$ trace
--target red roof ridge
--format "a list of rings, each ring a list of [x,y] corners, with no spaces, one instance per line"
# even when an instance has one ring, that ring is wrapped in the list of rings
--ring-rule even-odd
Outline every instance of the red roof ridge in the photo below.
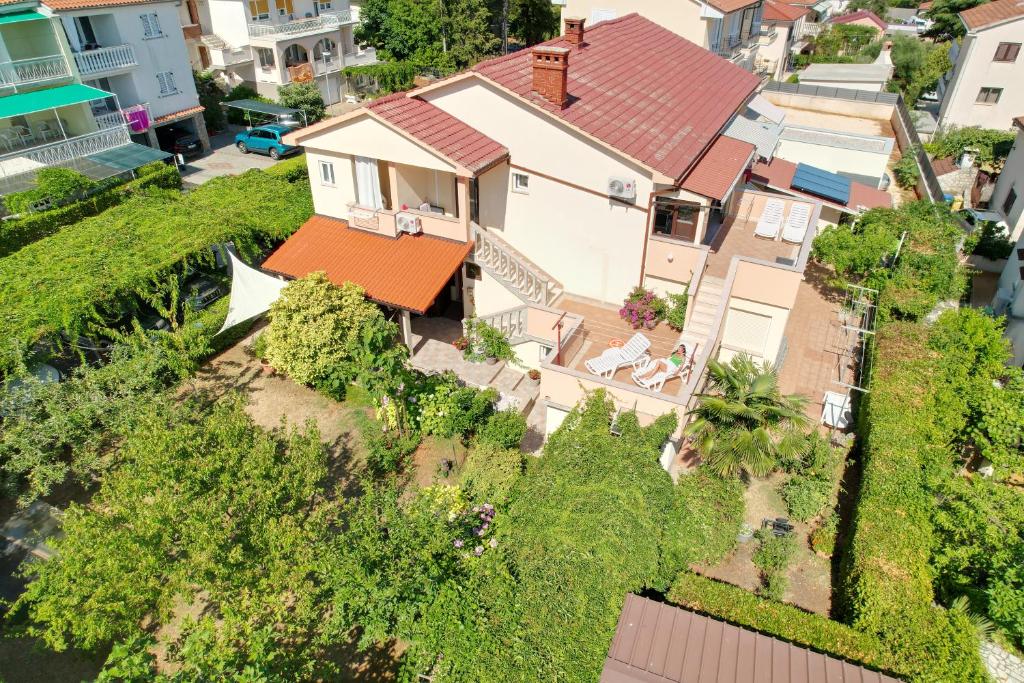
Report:
[[[850,23],[859,19],[865,18],[869,19],[883,30],[887,28],[888,24],[872,11],[868,10],[859,10],[854,12],[834,17],[828,18],[827,23],[840,24]]]

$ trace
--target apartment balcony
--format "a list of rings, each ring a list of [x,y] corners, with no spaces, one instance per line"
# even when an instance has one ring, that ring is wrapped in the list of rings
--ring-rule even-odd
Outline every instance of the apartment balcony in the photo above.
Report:
[[[183,35],[186,40],[200,40],[202,33],[202,28],[200,24],[188,24],[182,26]]]
[[[377,63],[375,51],[372,47],[360,53],[350,53],[344,54],[343,59],[339,59],[337,55],[326,55],[326,60],[323,55],[322,57],[311,60],[312,69],[315,76],[322,76],[327,74],[339,72],[345,67],[360,66]]]
[[[63,55],[52,55],[44,57],[11,61],[0,63],[0,87],[15,87],[54,80],[64,79],[72,77],[69,63]]]
[[[247,24],[250,38],[259,39],[270,42],[312,35],[340,28],[342,26],[356,23],[352,16],[351,10],[339,10],[322,13],[318,16],[304,18],[282,23],[277,23],[271,19]]]
[[[115,125],[95,131],[44,144],[34,146],[11,152],[0,156],[0,178],[9,179],[24,174],[34,173],[44,167],[66,164],[78,159],[126,145],[131,143],[130,133],[122,118],[120,125]]]
[[[802,26],[800,37],[802,38],[809,37],[815,37],[820,34],[823,29],[823,24],[805,21]]]
[[[75,53],[74,58],[80,74],[84,77],[97,77],[131,69],[138,65],[133,45],[128,44],[106,47]]]

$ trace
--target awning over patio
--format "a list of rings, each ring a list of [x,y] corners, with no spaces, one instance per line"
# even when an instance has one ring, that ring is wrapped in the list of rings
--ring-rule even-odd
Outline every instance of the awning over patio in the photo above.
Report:
[[[261,266],[265,270],[297,278],[322,270],[337,285],[350,281],[363,287],[370,299],[386,305],[420,314],[425,313],[472,250],[473,242],[462,243],[426,235],[404,235],[394,239],[349,227],[345,221],[315,215],[269,257]]]
[[[28,21],[47,20],[46,16],[34,10],[24,10],[0,15],[0,25],[18,23]]]
[[[30,92],[15,94],[0,98],[0,118],[4,118],[28,114],[95,100],[102,99],[112,96],[109,92],[81,84],[72,84],[63,86]]]

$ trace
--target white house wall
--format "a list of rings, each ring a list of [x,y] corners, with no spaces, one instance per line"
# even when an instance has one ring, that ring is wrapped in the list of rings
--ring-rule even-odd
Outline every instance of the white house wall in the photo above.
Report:
[[[209,0],[210,30],[232,47],[241,47],[249,44],[248,25],[248,11],[247,4],[241,0]]]
[[[1021,115],[1024,109],[1024,54],[1019,54],[1014,62],[1008,63],[992,61],[1000,42],[1020,43],[1024,34],[1024,18],[968,34],[963,39],[953,77],[945,92],[939,116],[939,126],[975,126],[1004,130],[1011,129],[1013,118]],[[1003,89],[999,102],[994,104],[985,104],[976,102],[981,87],[995,87]]]
[[[1002,212],[1006,201],[1011,189],[1016,193],[1016,200],[1004,215],[1011,232],[1010,239],[1016,243],[1024,233],[1024,131],[1018,131],[1013,147],[1004,165],[989,203],[989,207]]]
[[[306,156],[315,213],[322,215],[343,220],[349,219],[349,205],[355,201],[356,193],[355,189],[354,166],[352,157],[344,154],[321,152],[307,147]],[[320,174],[320,160],[332,163],[334,168],[335,183],[331,185],[323,183]]]
[[[806,163],[831,172],[843,174],[847,173],[879,179],[886,171],[889,155],[792,140],[780,139],[774,153],[775,157],[796,163]]]
[[[468,79],[423,94],[429,101],[509,148],[511,167],[503,165],[484,174],[480,181],[480,219],[483,226],[500,232],[502,238],[559,281],[568,292],[604,301],[621,301],[626,293],[638,284],[647,219],[646,206],[653,184],[650,173],[499,89],[476,79]],[[636,179],[637,203],[629,206],[609,199],[605,193],[610,175]],[[529,174],[529,194],[511,192],[511,173]]]

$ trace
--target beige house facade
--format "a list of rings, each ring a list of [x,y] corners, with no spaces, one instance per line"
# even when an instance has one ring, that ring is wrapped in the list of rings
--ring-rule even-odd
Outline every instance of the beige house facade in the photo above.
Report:
[[[950,49],[950,58],[954,66],[939,82],[939,93],[942,100],[938,120],[939,127],[968,126],[1006,130],[1011,128],[1013,119],[1024,111],[1024,55],[1019,54],[1024,41],[1024,6],[1013,0],[996,0],[960,13],[960,17],[968,32],[959,43],[954,43]]]

